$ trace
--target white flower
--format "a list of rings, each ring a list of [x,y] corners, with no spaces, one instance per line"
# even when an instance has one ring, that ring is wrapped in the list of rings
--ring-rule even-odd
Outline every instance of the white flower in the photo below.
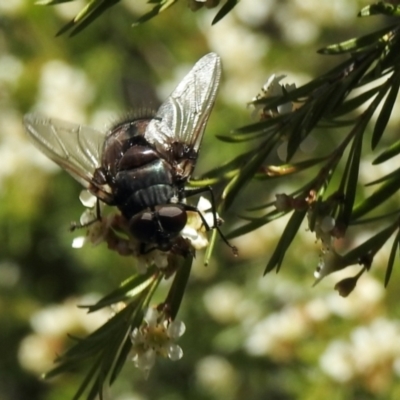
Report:
[[[369,326],[360,326],[353,330],[348,341],[338,340],[334,340],[326,349],[320,358],[320,365],[323,371],[335,381],[340,383],[349,381],[356,378],[363,378],[368,384],[372,384],[376,383],[385,385],[386,379],[391,376],[391,371],[396,372],[396,362],[400,355],[400,327],[398,321],[381,318],[377,318],[371,322]]]
[[[125,256],[134,256],[136,259],[136,266],[138,273],[146,273],[149,267],[154,265],[160,269],[165,269],[169,267],[169,254],[173,253],[175,243],[179,249],[180,242],[176,241],[171,243],[171,251],[162,251],[157,248],[156,244],[153,245],[149,244],[144,249],[142,244],[130,231],[128,221],[117,211],[106,214],[103,209],[106,208],[102,202],[98,204],[98,199],[85,189],[80,195],[80,200],[87,209],[83,213],[80,218],[80,226],[86,228],[86,236],[80,236],[74,239],[72,245],[73,248],[80,248],[90,242],[94,247],[103,242],[107,243],[108,248],[115,251],[119,254]],[[189,249],[193,248],[198,250],[204,248],[208,245],[207,230],[213,228],[215,224],[211,203],[207,199],[200,197],[197,208],[199,212],[191,211],[187,212],[188,220],[178,239],[186,239],[190,242]],[[100,210],[101,218],[98,220],[97,209],[100,205]],[[217,216],[214,217],[220,222]]]
[[[87,190],[83,190],[80,194],[79,198],[83,205],[88,208],[81,215],[78,227],[86,227],[86,236],[81,236],[74,239],[72,245],[73,248],[80,248],[89,243],[95,246],[103,242],[107,243],[108,248],[115,251],[119,254],[124,256],[135,255],[140,256],[140,242],[130,234],[127,222],[118,212],[111,213],[106,215],[103,211],[104,205],[101,201],[99,205],[101,217],[99,220],[97,213],[97,205],[98,199]],[[137,263],[139,272],[146,272],[149,263],[154,263],[161,268],[163,265],[165,268],[165,261],[153,261],[157,254],[152,254],[152,258],[146,256],[145,259]]]
[[[54,305],[49,305],[36,311],[30,318],[30,324],[33,332],[24,337],[20,343],[18,351],[18,356],[21,366],[36,374],[40,374],[52,367],[54,360],[54,355],[63,353],[66,348],[70,344],[67,340],[67,334],[75,335],[80,335],[84,332],[89,334],[107,322],[110,317],[110,311],[106,308],[88,314],[86,309],[76,306],[80,304],[96,303],[101,297],[96,294],[89,294],[83,297],[66,299],[62,304]]]
[[[135,255],[137,259],[136,266],[139,273],[145,273],[150,266],[155,265],[159,269],[164,269],[168,267],[168,253],[157,249],[155,249],[150,252],[141,255],[139,249]]]
[[[74,238],[72,242],[72,247],[78,249],[78,248],[82,248],[86,242],[86,237],[84,236],[81,236]]]
[[[263,86],[261,90],[262,92],[255,97],[252,101],[274,97],[278,97],[282,96],[286,93],[292,91],[296,89],[296,84],[284,84],[278,83],[287,76],[285,75],[279,75],[273,74],[267,81]],[[287,114],[291,112],[295,109],[293,102],[289,102],[280,105],[275,109],[265,109],[264,104],[259,104],[253,105],[255,109],[252,116],[255,117],[260,113],[262,118],[267,116],[274,117],[280,115]]]
[[[197,206],[199,212],[192,212],[188,213],[188,221],[181,233],[182,237],[183,237],[189,240],[194,249],[199,250],[207,247],[208,243],[208,239],[206,233],[206,228],[201,217],[198,213],[201,213],[209,228],[213,228],[215,223],[214,219],[214,215],[210,201],[203,197],[200,197]],[[218,215],[216,215],[217,221],[219,220]]]
[[[180,321],[170,321],[164,318],[166,317],[155,309],[151,308],[147,310],[144,321],[140,327],[133,330],[131,334],[131,338],[133,346],[133,361],[136,367],[148,373],[155,363],[157,356],[167,357],[173,361],[179,360],[183,356],[183,352],[180,346],[175,343],[178,338],[183,335],[186,329],[184,323]]]
[[[108,248],[115,251],[119,254],[125,256],[135,256],[137,260],[136,265],[137,271],[142,274],[146,273],[149,267],[153,265],[160,269],[165,269],[168,265],[168,253],[155,249],[149,252],[143,254],[141,250],[141,243],[130,233],[128,224],[125,218],[118,212],[113,212],[107,215],[103,213],[104,204],[100,202],[101,219],[99,221],[96,210],[98,199],[87,190],[83,190],[79,197],[83,205],[88,208],[82,214],[80,218],[80,225],[86,228],[86,236],[80,236],[74,239],[72,243],[72,248],[80,248],[89,243],[95,246],[103,242],[107,243]]]
[[[282,85],[279,82],[286,77],[286,75],[282,75],[276,76],[276,74],[272,74],[262,88],[263,93],[267,96],[264,97],[270,97],[279,96],[283,95]]]
[[[73,248],[80,248],[88,242],[92,243],[93,247],[104,241],[107,231],[110,227],[112,221],[108,218],[104,218],[102,217],[99,221],[95,209],[98,199],[87,190],[82,190],[80,194],[79,198],[82,204],[87,208],[82,214],[79,221],[80,226],[77,228],[83,227],[87,227],[87,232],[86,236],[81,236],[74,239],[72,245]]]
[[[98,200],[96,196],[95,196],[87,190],[82,190],[79,197],[80,200],[83,205],[88,208],[93,208],[95,207]]]

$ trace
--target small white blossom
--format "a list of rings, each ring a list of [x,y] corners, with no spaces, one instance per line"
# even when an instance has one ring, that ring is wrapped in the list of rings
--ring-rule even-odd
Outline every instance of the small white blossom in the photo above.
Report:
[[[391,372],[396,373],[396,363],[400,355],[400,327],[398,321],[381,318],[377,318],[366,326],[360,326],[353,330],[348,341],[336,340],[332,341],[320,358],[320,365],[323,371],[335,381],[341,383],[350,381],[355,378],[363,378],[370,384],[385,382],[388,377],[391,377]]]
[[[144,321],[140,327],[133,330],[131,334],[131,338],[133,346],[133,361],[136,367],[148,374],[155,362],[157,356],[167,357],[173,361],[179,360],[183,356],[183,352],[180,346],[174,342],[185,332],[185,326],[183,322],[175,320],[171,322],[165,319],[164,315],[160,313],[155,309],[151,308],[147,310]]]
[[[88,208],[94,208],[97,202],[98,201],[96,197],[87,190],[82,190],[79,197],[80,200],[83,205]]]
[[[183,335],[186,329],[186,327],[184,323],[180,321],[173,321],[168,325],[167,332],[170,338],[173,339],[177,339]]]
[[[110,228],[112,221],[110,218],[101,218],[101,220],[98,220],[97,213],[95,207],[98,201],[96,197],[86,190],[82,190],[80,194],[79,198],[82,204],[87,208],[82,214],[79,221],[80,226],[87,227],[87,232],[85,237],[81,236],[73,239],[72,246],[74,248],[82,248],[88,241],[95,247],[105,239],[106,233]]]
[[[296,89],[296,84],[282,84],[279,82],[287,76],[285,75],[279,75],[273,74],[267,81],[263,86],[261,90],[262,92],[252,99],[252,101],[273,97],[277,97],[282,96],[287,92],[292,91]],[[284,104],[279,105],[276,109],[265,109],[263,104],[252,105],[256,108],[253,113],[253,117],[256,117],[261,111],[261,116],[267,116],[274,117],[280,115],[291,113],[295,108],[293,102],[289,102]]]
[[[82,236],[74,238],[72,243],[72,247],[78,249],[83,247],[86,241],[86,237]]]
[[[149,325],[153,326],[157,324],[157,319],[159,318],[160,314],[156,309],[152,308],[148,308],[146,311],[144,319],[147,323]]]
[[[136,266],[139,273],[143,273],[147,272],[148,268],[154,264],[158,269],[166,269],[168,266],[168,253],[157,249],[155,249],[150,252],[144,254],[140,254],[139,247],[135,255],[137,259]]]
[[[170,344],[168,348],[168,356],[171,361],[176,361],[182,358],[183,354],[183,351],[181,347],[175,344]]]
[[[67,338],[67,334],[76,335],[81,335],[83,332],[90,333],[97,329],[108,321],[110,317],[110,311],[106,308],[88,314],[86,309],[76,306],[80,304],[96,303],[101,297],[96,294],[90,294],[84,297],[67,299],[61,304],[52,304],[38,310],[31,316],[30,321],[32,332],[23,338],[19,345],[17,356],[22,367],[36,374],[41,374],[52,367],[54,360],[54,355],[63,353],[69,345]]]
[[[96,217],[93,209],[87,209],[82,213],[79,221],[82,226],[83,226],[87,225],[97,219],[96,218]]]
[[[156,354],[154,350],[150,348],[140,353],[138,352],[133,356],[132,360],[134,363],[135,367],[147,373],[148,373],[153,366],[154,366],[156,358]]]
[[[280,83],[279,82],[287,76],[285,75],[281,75],[277,76],[275,73],[268,78],[267,82],[263,85],[262,90],[265,95],[267,95],[264,97],[270,97],[279,96],[283,94],[282,88]]]
[[[98,218],[97,204],[98,199],[87,190],[83,190],[80,194],[79,198],[83,205],[88,208],[82,214],[79,222],[81,227],[86,227],[86,237],[81,236],[74,239],[72,245],[73,248],[80,248],[89,243],[95,246],[105,241],[109,248],[124,256],[140,254],[140,244],[128,231],[126,220],[118,213],[111,213],[107,215],[103,214],[104,204],[99,202],[101,218]],[[144,272],[147,270],[148,260],[141,264],[147,266],[140,271]],[[115,231],[126,234],[125,236],[117,234]]]
[[[194,249],[199,250],[207,247],[208,243],[208,238],[206,232],[206,228],[198,212],[189,212],[188,215],[188,221],[181,233],[182,237],[183,237],[189,240]],[[215,222],[214,219],[214,215],[210,201],[203,197],[200,197],[197,206],[198,211],[201,213],[207,223],[208,227],[210,228],[214,227]],[[216,214],[217,220],[221,221],[220,220]]]

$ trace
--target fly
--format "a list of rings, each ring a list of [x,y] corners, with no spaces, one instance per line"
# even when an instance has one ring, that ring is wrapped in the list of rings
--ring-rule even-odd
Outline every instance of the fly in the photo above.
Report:
[[[219,228],[211,188],[188,189],[187,184],[195,167],[205,128],[214,103],[221,76],[221,62],[219,56],[213,52],[200,59],[183,79],[155,114],[143,114],[122,121],[114,126],[105,134],[89,127],[32,114],[25,115],[24,122],[27,130],[37,147],[47,156],[68,172],[100,201],[118,208],[128,223],[130,233],[142,243],[142,251],[150,251],[155,248],[166,251],[171,249],[187,222],[187,212],[194,211],[198,213],[206,228],[210,229],[203,216],[196,207],[186,204],[186,197],[206,191],[211,192],[214,221],[214,228],[218,230],[223,240],[236,252],[235,248],[229,244]]]

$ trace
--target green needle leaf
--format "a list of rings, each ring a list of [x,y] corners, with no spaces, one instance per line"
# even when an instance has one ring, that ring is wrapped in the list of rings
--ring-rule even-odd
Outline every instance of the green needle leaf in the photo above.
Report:
[[[184,259],[182,265],[178,269],[175,275],[174,279],[164,304],[168,307],[170,317],[173,321],[175,319],[180,307],[186,288],[190,274],[193,261],[193,256],[189,256]]]
[[[371,89],[361,93],[361,94],[351,99],[344,102],[335,109],[330,115],[330,117],[338,117],[349,113],[355,110],[364,104],[374,96],[379,90],[381,86],[376,87]]]
[[[96,304],[88,306],[79,306],[82,308],[88,308],[89,312],[93,312],[102,308],[133,297],[138,294],[142,291],[146,289],[154,280],[152,276],[156,272],[156,268],[154,266],[148,269],[145,274],[135,275],[129,278],[125,281],[121,283],[120,287],[115,290],[98,301]]]
[[[350,265],[360,262],[365,256],[369,255],[373,257],[382,247],[387,241],[396,229],[398,229],[398,224],[396,219],[396,223],[389,226],[367,240],[366,241],[343,256],[343,263]]]
[[[333,55],[359,51],[374,47],[381,42],[381,45],[384,45],[384,40],[383,42],[382,37],[392,30],[398,28],[397,24],[395,25],[391,25],[367,35],[363,36],[359,38],[355,38],[336,44],[334,44],[318,50],[318,53],[328,55]]]
[[[396,177],[387,181],[375,191],[367,198],[360,203],[355,206],[352,215],[352,220],[356,220],[374,209],[384,202],[391,198],[400,188],[400,180]]]
[[[386,175],[374,181],[367,183],[366,186],[369,186],[376,185],[376,184],[384,182],[394,177],[400,178],[400,168],[397,168],[397,169]]]
[[[275,210],[260,218],[254,219],[251,222],[241,226],[233,230],[226,235],[227,239],[231,239],[246,234],[255,230],[264,225],[268,224],[268,223],[285,215],[287,213],[279,211],[275,209]]]
[[[87,374],[78,389],[73,398],[73,400],[78,400],[82,395],[93,379],[99,367],[100,363],[100,356],[99,359],[94,362],[93,363],[92,367]]]
[[[398,250],[400,242],[400,231],[399,231],[396,236],[394,242],[393,242],[389,258],[385,276],[385,287],[387,287],[391,276],[394,264],[394,262],[396,258],[396,254]]]
[[[148,12],[141,17],[134,23],[131,25],[135,27],[151,19],[167,9],[177,2],[177,0],[155,0],[153,1],[149,1],[149,3],[154,3],[158,4],[156,5]]]
[[[384,162],[400,154],[400,141],[397,141],[387,149],[382,152],[371,164],[376,165]]]
[[[348,226],[352,215],[353,209],[356,193],[358,178],[360,164],[362,145],[363,131],[363,127],[358,126],[359,130],[354,139],[349,158],[348,162],[348,166],[347,180],[344,193],[345,193],[345,199],[341,219],[345,225]]]
[[[394,105],[396,101],[400,85],[400,73],[396,73],[390,80],[392,84],[390,91],[383,105],[382,109],[376,122],[372,137],[371,148],[374,149],[378,144],[389,121]]]
[[[380,2],[366,6],[367,7],[362,8],[358,15],[358,16],[363,17],[365,17],[380,14],[391,16],[399,16],[400,14],[400,10],[399,6],[392,4],[388,2],[380,1]]]
[[[37,5],[53,5],[69,2],[75,1],[73,0],[39,0],[34,3]]]
[[[83,30],[108,9],[118,3],[121,0],[91,0],[78,14],[78,15],[69,22],[55,34],[59,36],[69,30],[72,29],[70,36],[74,36]]]
[[[218,22],[226,15],[235,7],[239,0],[227,0],[227,2],[223,5],[214,18],[212,22],[212,25],[216,24]]]
[[[284,257],[287,250],[297,233],[304,218],[306,214],[306,211],[295,211],[292,215],[286,227],[272,256],[268,263],[264,272],[264,275],[269,272],[275,268],[276,268],[278,273]]]
[[[249,133],[243,134],[220,135],[216,135],[216,136],[220,141],[228,143],[239,143],[247,141],[254,140],[263,136],[265,137],[265,132],[261,131],[262,132],[254,132],[250,134]]]
[[[237,176],[231,180],[231,181],[226,187],[224,191],[222,196],[223,200],[222,206],[224,210],[227,210],[232,204],[235,198],[238,193],[248,182],[254,175],[260,167],[267,156],[271,152],[275,145],[278,140],[278,137],[272,137],[264,141],[260,148],[259,152],[255,155],[252,158],[241,170]]]

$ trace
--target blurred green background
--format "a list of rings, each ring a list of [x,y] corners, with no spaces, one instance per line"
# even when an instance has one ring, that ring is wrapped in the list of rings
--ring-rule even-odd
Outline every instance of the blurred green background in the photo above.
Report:
[[[130,25],[149,8],[144,1],[124,0],[74,38],[54,34],[86,4],[82,0],[47,8],[35,5],[32,0],[7,0],[0,4],[0,400],[66,400],[71,398],[84,376],[78,370],[48,382],[40,379],[40,374],[51,368],[53,359],[70,343],[66,334],[84,335],[92,331],[109,317],[106,311],[87,316],[77,305],[90,303],[113,289],[134,271],[132,260],[118,256],[102,246],[73,249],[70,243],[79,234],[68,232],[69,223],[80,218],[83,208],[78,198],[81,188],[70,176],[51,163],[28,142],[22,123],[23,114],[32,111],[103,129],[133,108],[144,105],[156,108],[197,60],[209,51],[216,51],[223,61],[223,78],[214,110],[209,122],[195,174],[199,176],[243,151],[245,145],[220,143],[214,135],[227,134],[233,129],[254,122],[247,103],[257,95],[271,73],[288,74],[287,82],[301,85],[336,64],[339,60],[315,54],[320,47],[371,31],[386,23],[381,19],[356,20],[356,12],[366,2],[351,0],[316,1],[242,0],[233,11],[216,25],[210,26],[216,10],[190,11],[186,1],[181,1],[148,23],[135,28]],[[388,289],[384,290],[382,280],[390,246],[377,255],[372,273],[363,276],[354,292],[344,300],[333,289],[334,282],[351,273],[337,274],[312,289],[313,273],[318,263],[319,248],[313,234],[302,228],[279,274],[261,275],[286,221],[279,220],[235,241],[241,255],[235,260],[224,244],[219,243],[208,268],[202,265],[203,255],[199,253],[179,316],[188,328],[179,343],[184,351],[184,358],[176,363],[160,359],[147,380],[129,361],[105,399],[125,400],[236,399],[400,399],[400,330],[397,294],[399,275],[395,270]],[[240,216],[250,206],[273,200],[274,195],[295,187],[298,182],[288,181],[278,186],[263,182],[250,185],[239,197],[229,214],[223,215],[225,233],[240,223]],[[381,171],[370,169],[367,156],[361,173],[370,178]],[[325,148],[330,139],[316,143],[317,151]],[[395,135],[397,121],[390,127]]]

